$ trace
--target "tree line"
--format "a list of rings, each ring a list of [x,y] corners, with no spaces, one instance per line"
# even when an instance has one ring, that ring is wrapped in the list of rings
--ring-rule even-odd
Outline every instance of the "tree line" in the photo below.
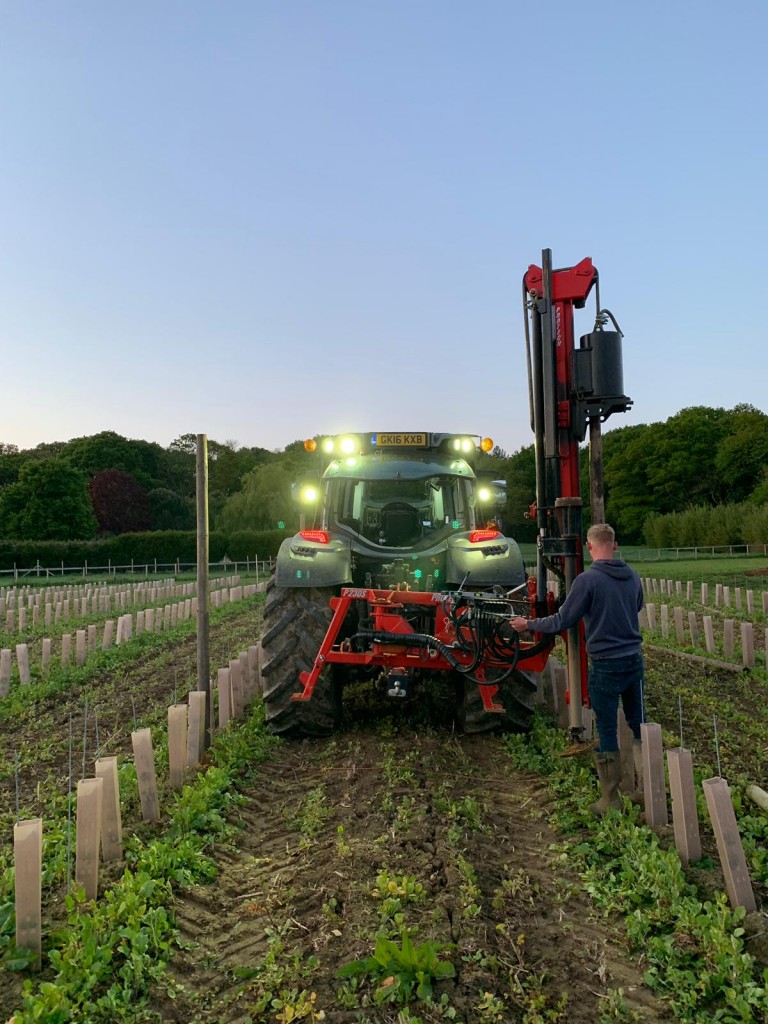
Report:
[[[687,407],[665,421],[607,430],[602,439],[606,514],[624,544],[681,545],[698,530],[705,534],[685,544],[740,543],[747,532],[751,542],[765,542],[759,524],[768,523],[768,514],[755,511],[768,503],[768,416],[751,405],[738,405],[730,410],[700,406]],[[183,434],[167,447],[109,432],[20,450],[12,444],[0,444],[0,540],[83,540],[151,530],[189,530],[195,527],[195,434]],[[298,515],[291,502],[291,483],[315,461],[298,440],[277,451],[209,440],[209,505],[212,528],[230,534],[245,530],[297,529]],[[532,443],[510,454],[498,448],[484,458],[484,467],[507,482],[507,503],[503,517],[505,531],[520,540],[534,539],[536,527],[528,512],[535,499],[535,457]],[[588,450],[582,452],[582,495],[588,495]],[[708,540],[713,533],[728,540]]]
[[[616,428],[603,434],[603,464],[606,520],[615,526],[622,543],[677,546],[768,542],[768,512],[759,510],[768,504],[768,416],[749,404],[740,404],[729,410],[702,406],[686,407],[665,421]],[[511,534],[526,541],[535,537],[535,529],[527,514],[535,495],[535,451],[531,444],[510,456],[497,450],[499,475],[507,480],[509,491],[504,525]],[[581,488],[585,501],[585,518],[588,523],[589,459],[587,445],[582,449]]]

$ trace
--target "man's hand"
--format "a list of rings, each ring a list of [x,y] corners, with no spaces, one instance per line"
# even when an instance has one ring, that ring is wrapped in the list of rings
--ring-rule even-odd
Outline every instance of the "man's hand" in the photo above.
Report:
[[[528,620],[522,617],[516,617],[510,620],[510,624],[517,633],[523,633],[528,631]]]

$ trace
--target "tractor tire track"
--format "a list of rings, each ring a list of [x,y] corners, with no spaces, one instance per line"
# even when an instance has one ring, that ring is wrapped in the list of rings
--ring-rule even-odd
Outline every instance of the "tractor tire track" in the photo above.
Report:
[[[553,799],[540,777],[514,773],[496,737],[455,737],[448,731],[423,731],[381,722],[348,730],[331,740],[285,743],[244,790],[245,804],[238,810],[240,829],[232,846],[213,851],[220,871],[215,883],[182,893],[177,902],[176,918],[186,945],[173,960],[169,972],[181,989],[173,1000],[156,991],[151,1009],[169,1024],[255,1024],[291,1019],[274,999],[287,999],[296,1020],[323,1012],[328,1023],[397,1021],[398,1006],[375,1004],[377,986],[365,978],[356,988],[344,985],[337,972],[344,964],[372,954],[377,930],[395,939],[406,926],[415,943],[438,942],[441,958],[453,962],[456,977],[434,983],[434,999],[446,1005],[415,1003],[410,1008],[424,1022],[446,1019],[446,1006],[466,1023],[524,1021],[535,1005],[551,1014],[536,1019],[585,1024],[597,1022],[613,990],[623,989],[626,1018],[652,1022],[671,1018],[643,984],[640,967],[628,958],[622,924],[596,918],[577,878],[570,876],[553,847],[558,838],[546,821]],[[387,908],[388,884],[403,888],[408,877],[423,888],[418,900],[395,894],[400,910]]]

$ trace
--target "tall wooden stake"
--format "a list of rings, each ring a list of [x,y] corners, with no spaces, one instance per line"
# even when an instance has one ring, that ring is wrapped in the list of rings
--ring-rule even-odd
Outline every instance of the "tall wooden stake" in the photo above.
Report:
[[[196,466],[197,496],[197,689],[208,695],[210,688],[209,620],[209,557],[207,435],[198,433]],[[210,703],[207,699],[205,703],[206,711],[204,745],[206,749],[210,744]]]

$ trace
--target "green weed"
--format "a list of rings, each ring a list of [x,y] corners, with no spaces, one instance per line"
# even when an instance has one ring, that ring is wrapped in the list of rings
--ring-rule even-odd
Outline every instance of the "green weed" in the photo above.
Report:
[[[424,1001],[431,1000],[433,993],[433,985],[437,980],[455,977],[455,969],[452,962],[440,959],[440,954],[453,947],[444,946],[436,942],[425,942],[415,946],[406,928],[401,934],[401,944],[382,937],[377,939],[373,955],[346,965],[339,970],[338,975],[343,978],[365,977],[376,986],[373,999],[376,1004],[389,1003],[407,1003],[413,998]]]

